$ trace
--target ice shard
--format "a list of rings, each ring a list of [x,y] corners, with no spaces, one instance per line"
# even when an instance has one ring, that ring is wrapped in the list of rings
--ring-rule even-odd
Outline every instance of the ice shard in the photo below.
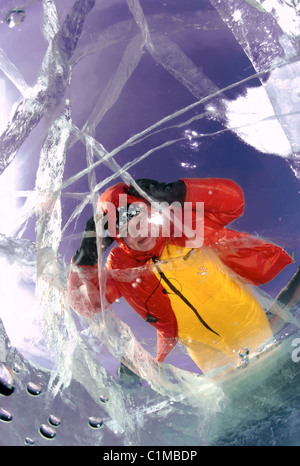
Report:
[[[274,114],[290,145],[290,152],[288,156],[291,165],[299,178],[299,157],[300,143],[298,130],[300,121],[299,110],[299,97],[298,93],[300,68],[299,61],[299,37],[300,33],[299,20],[299,11],[297,3],[282,2],[274,1],[240,2],[233,0],[211,0],[212,5],[216,8],[225,24],[228,26],[251,61],[255,70],[262,74],[260,78],[263,86],[273,107]]]

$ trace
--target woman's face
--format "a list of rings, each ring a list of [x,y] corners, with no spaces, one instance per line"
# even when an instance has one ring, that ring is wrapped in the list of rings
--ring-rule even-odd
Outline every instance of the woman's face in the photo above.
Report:
[[[146,237],[141,236],[135,237],[131,237],[129,234],[125,237],[123,237],[123,240],[128,247],[134,250],[139,251],[145,251],[145,252],[150,250],[153,249],[156,243],[157,239],[156,237],[150,237],[152,236]]]
[[[130,248],[137,251],[148,251],[152,249],[155,245],[157,240],[157,236],[153,234],[153,228],[151,228],[151,222],[149,222],[148,213],[148,208],[147,207],[140,209],[138,214],[134,216],[128,221],[124,227],[120,229],[119,234],[122,238],[125,244]],[[141,206],[140,202],[137,206],[137,208]]]

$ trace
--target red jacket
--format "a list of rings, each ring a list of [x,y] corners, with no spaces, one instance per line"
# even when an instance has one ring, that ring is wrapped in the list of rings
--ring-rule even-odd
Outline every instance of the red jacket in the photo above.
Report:
[[[238,232],[224,227],[243,214],[244,200],[242,189],[234,182],[226,179],[183,179],[186,187],[185,202],[191,202],[194,210],[197,202],[204,202],[204,246],[213,248],[218,254],[224,264],[249,283],[261,285],[271,280],[288,264],[292,262],[291,257],[281,248],[245,233]],[[177,322],[168,296],[164,292],[163,286],[152,272],[148,272],[143,281],[143,286],[132,286],[144,269],[140,269],[154,256],[159,258],[167,242],[180,246],[185,246],[186,237],[176,237],[171,233],[169,238],[159,237],[154,248],[150,251],[145,252],[135,251],[128,248],[121,238],[114,238],[120,245],[111,250],[104,269],[101,273],[101,279],[105,285],[105,299],[107,304],[111,304],[117,299],[123,296],[129,304],[143,319],[147,320],[147,316],[152,316],[150,324],[156,328],[158,333],[157,359],[162,362],[177,343]],[[93,266],[78,266],[72,265],[69,278],[69,291],[71,304],[78,313],[89,316],[101,310],[97,265]],[[119,207],[119,194],[126,194],[129,187],[122,182],[106,190],[99,200],[101,207],[105,212],[108,201]],[[132,196],[128,196],[128,203],[142,200]]]

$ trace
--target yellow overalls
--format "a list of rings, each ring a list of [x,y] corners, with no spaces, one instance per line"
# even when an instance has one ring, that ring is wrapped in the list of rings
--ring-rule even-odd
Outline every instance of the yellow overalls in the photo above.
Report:
[[[168,244],[157,262],[151,261],[151,267],[165,289],[168,295],[178,323],[178,338],[187,349],[190,356],[205,374],[211,370],[226,365],[235,366],[240,362],[239,350],[246,347],[251,353],[256,352],[263,343],[273,335],[267,318],[263,309],[243,282],[224,266],[213,251],[204,248],[192,250]]]

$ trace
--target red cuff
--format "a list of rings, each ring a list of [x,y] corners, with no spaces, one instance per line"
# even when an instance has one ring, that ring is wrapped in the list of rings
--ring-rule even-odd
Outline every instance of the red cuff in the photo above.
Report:
[[[171,352],[176,345],[178,340],[176,339],[178,338],[167,337],[162,334],[162,333],[158,332],[157,335],[157,361],[162,362],[166,359],[166,358]]]

